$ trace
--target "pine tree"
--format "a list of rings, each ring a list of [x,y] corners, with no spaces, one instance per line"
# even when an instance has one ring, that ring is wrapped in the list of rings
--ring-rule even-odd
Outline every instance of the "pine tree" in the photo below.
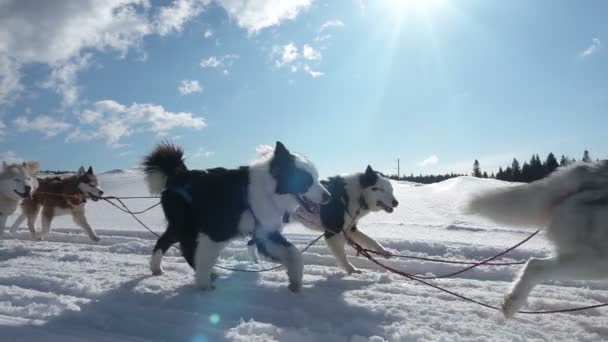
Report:
[[[479,160],[475,160],[474,163],[473,168],[473,172],[472,176],[474,177],[481,178],[482,176],[482,175],[479,162],[477,161]]]
[[[582,160],[582,162],[588,163],[592,162],[592,160],[589,154],[588,150],[585,150],[584,153]]]
[[[490,178],[495,179],[496,178],[494,172],[492,172],[490,176]]]
[[[556,169],[560,166],[559,165],[553,153],[549,153],[546,159],[544,167],[545,169],[545,176],[551,173]]]
[[[487,172],[485,172],[484,170],[483,174],[483,178],[486,178],[487,180],[488,176]]]
[[[511,181],[517,182],[521,182],[522,180],[522,171],[520,167],[520,165],[516,158],[514,158],[511,166],[512,174],[512,175]]]
[[[531,181],[532,177],[530,164],[527,163],[529,162],[524,162],[523,166],[522,167],[522,181],[525,182],[529,183]]]
[[[499,171],[497,173],[495,178],[498,180],[503,180],[504,182],[505,178],[505,175],[503,170],[502,167],[499,167]]]
[[[504,180],[507,181],[512,182],[513,180],[513,172],[511,166],[507,167],[504,173],[505,175]]]
[[[559,166],[567,166],[569,163],[568,159],[563,155],[562,154]]]

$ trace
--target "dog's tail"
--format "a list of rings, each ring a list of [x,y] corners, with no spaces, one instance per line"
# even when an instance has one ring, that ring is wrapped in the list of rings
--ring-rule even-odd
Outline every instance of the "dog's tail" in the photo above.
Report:
[[[581,191],[608,186],[608,163],[603,162],[599,163],[588,163],[559,168],[546,178],[532,183],[497,189],[474,195],[467,205],[466,211],[470,214],[478,214],[501,224],[516,226],[545,226],[551,219],[553,208],[569,197]]]
[[[151,153],[144,157],[142,164],[143,170],[145,174],[145,181],[151,194],[159,194],[167,187],[167,178],[175,176],[182,172],[188,171],[184,161],[184,155],[183,151],[180,147],[166,142],[164,142],[157,145]]]

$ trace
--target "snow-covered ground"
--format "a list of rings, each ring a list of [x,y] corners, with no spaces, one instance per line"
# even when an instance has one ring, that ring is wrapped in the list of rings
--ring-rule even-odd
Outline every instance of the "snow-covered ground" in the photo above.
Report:
[[[350,260],[365,273],[347,276],[338,268],[322,241],[304,253],[305,266],[304,289],[296,295],[287,290],[284,270],[255,274],[218,270],[217,290],[203,293],[192,286],[193,272],[175,250],[171,250],[164,262],[165,274],[151,277],[148,267],[149,255],[156,239],[128,216],[105,203],[88,203],[87,216],[103,240],[94,244],[66,217],[55,219],[50,241],[31,242],[25,227],[15,236],[7,234],[0,239],[0,341],[179,341],[200,342],[224,340],[242,341],[596,341],[608,339],[608,308],[576,313],[518,317],[507,321],[499,313],[466,302],[385,272],[349,250]],[[372,214],[364,219],[359,227],[396,252],[422,256],[477,260],[493,255],[524,238],[531,230],[500,227],[478,218],[462,215],[459,207],[472,192],[491,187],[508,185],[500,182],[462,177],[432,185],[422,186],[395,182],[395,190],[401,204],[394,214]],[[536,288],[531,297],[531,309],[554,309],[608,301],[608,282],[551,282]],[[482,267],[436,284],[497,306],[519,267]],[[147,195],[141,174],[126,170],[101,175],[101,182],[108,195]],[[408,260],[389,259],[390,266],[411,272],[442,274],[459,269],[455,266]],[[231,243],[221,256],[220,264],[233,267],[258,267],[250,263],[243,240]],[[546,240],[540,235],[510,254],[506,260],[519,260],[551,253]],[[287,227],[287,238],[301,248],[318,235],[300,226]],[[160,207],[140,216],[142,220],[159,232],[164,226]],[[154,204],[156,200],[128,201],[134,211]]]

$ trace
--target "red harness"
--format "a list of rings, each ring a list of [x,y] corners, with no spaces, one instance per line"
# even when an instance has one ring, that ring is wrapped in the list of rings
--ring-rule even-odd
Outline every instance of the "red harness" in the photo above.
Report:
[[[67,196],[67,200],[68,204],[74,207],[77,207],[86,203],[86,197],[84,194],[80,193],[78,194],[76,194]]]

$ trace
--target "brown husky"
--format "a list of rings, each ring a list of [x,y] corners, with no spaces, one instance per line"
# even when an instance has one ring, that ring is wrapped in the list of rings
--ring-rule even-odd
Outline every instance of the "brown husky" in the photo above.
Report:
[[[60,215],[71,214],[75,223],[85,230],[91,239],[96,242],[100,240],[93,229],[86,220],[84,206],[88,197],[96,201],[102,196],[103,191],[98,185],[97,177],[95,176],[91,167],[87,171],[81,166],[77,174],[62,178],[54,177],[38,179],[38,188],[33,193],[31,197],[23,200],[21,205],[22,213],[12,226],[11,232],[16,232],[20,224],[27,218],[28,222],[28,227],[32,235],[33,239],[43,240],[47,238],[50,232],[50,227],[53,217]],[[41,234],[37,234],[35,225],[36,219],[42,207],[42,218],[41,220],[42,230]]]

